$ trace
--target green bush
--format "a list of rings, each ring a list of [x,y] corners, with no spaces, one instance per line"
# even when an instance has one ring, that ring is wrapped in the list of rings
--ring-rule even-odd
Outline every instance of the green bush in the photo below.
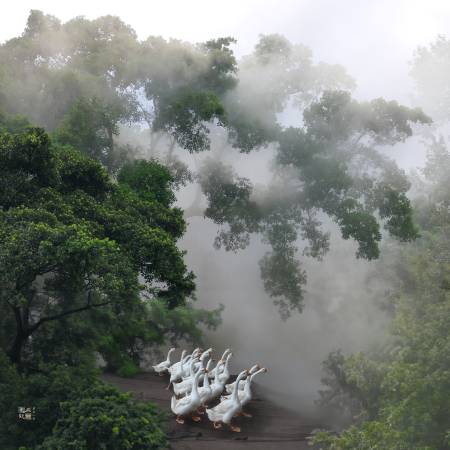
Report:
[[[27,405],[22,405],[23,393],[23,382],[21,377],[18,373],[13,365],[9,361],[4,353],[0,350],[0,448],[3,450],[12,450],[18,448],[18,442],[16,439],[20,433],[24,431],[21,427],[22,424],[18,421],[18,406],[29,406]]]
[[[59,450],[64,449],[71,450],[149,450],[165,448],[166,444],[165,434],[160,427],[162,419],[154,405],[134,401],[129,394],[124,394],[109,386],[103,384],[99,384],[87,392],[84,398],[61,403],[61,416],[56,423],[52,434],[39,446],[37,450]]]

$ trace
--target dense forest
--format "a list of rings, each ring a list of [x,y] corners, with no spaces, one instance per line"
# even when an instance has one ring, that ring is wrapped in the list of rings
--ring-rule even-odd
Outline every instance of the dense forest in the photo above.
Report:
[[[167,447],[163,418],[155,405],[137,401],[100,380],[103,369],[128,378],[138,373],[148,355],[169,344],[201,344],[204,331],[220,326],[222,309],[195,308],[196,279],[179,244],[193,216],[215,224],[218,233],[210,245],[237,255],[256,239],[267,247],[258,265],[262,285],[273,302],[274,320],[285,321],[304,310],[308,273],[302,261],[311,258],[321,261],[330,250],[330,236],[337,228],[341,239],[355,241],[355,258],[373,261],[373,275],[390,287],[377,303],[390,322],[385,334],[369,351],[350,355],[336,350],[323,362],[323,388],[318,395],[320,405],[348,417],[348,427],[338,432],[318,431],[312,439],[318,449],[393,449],[442,450],[450,448],[450,154],[446,134],[450,120],[449,78],[450,41],[443,37],[412,55],[411,74],[416,86],[414,109],[383,97],[359,102],[352,94],[356,82],[342,66],[316,62],[310,49],[278,35],[262,35],[252,53],[238,60],[233,52],[234,38],[226,37],[195,44],[152,36],[140,41],[132,28],[114,16],[89,20],[79,16],[65,23],[40,11],[31,11],[23,34],[0,45],[0,449],[154,449]],[[425,167],[409,175],[390,156],[395,145],[406,142],[419,135],[428,151]],[[242,175],[240,167],[246,164],[256,173],[260,170],[254,159],[270,153],[270,172],[263,183]],[[18,405],[32,405],[40,413],[35,421],[17,421]],[[286,113],[295,119],[287,126],[282,119]]]

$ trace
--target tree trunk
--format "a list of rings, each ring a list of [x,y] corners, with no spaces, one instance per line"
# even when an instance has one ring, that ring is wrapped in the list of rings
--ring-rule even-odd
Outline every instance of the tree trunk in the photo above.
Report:
[[[29,335],[24,328],[24,322],[22,319],[22,315],[19,307],[15,307],[13,308],[16,321],[16,326],[17,328],[16,335],[10,349],[8,350],[7,354],[11,362],[19,366],[21,361],[22,351],[24,345]]]
[[[18,331],[16,335],[13,343],[9,351],[8,352],[8,356],[11,362],[12,363],[20,367],[22,350],[28,336],[24,333],[22,331]]]

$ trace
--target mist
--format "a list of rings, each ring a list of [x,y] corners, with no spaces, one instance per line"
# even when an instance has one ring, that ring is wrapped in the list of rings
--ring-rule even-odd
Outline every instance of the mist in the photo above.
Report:
[[[222,25],[217,28],[188,26],[173,36],[181,41],[169,41],[155,36],[174,33],[179,20],[162,30],[152,20],[145,27],[123,6],[107,13],[117,14],[135,28],[140,41],[146,41],[157,64],[153,67],[151,58],[145,60],[157,81],[182,84],[203,75],[210,60],[193,43],[205,41],[218,33],[222,36],[235,36],[238,41],[231,46],[237,56],[239,83],[224,95],[224,105],[240,105],[242,115],[254,119],[266,131],[275,122],[281,127],[303,127],[303,112],[329,90],[343,90],[351,93],[356,100],[370,100],[381,97],[413,107],[423,107],[426,113],[433,115],[426,101],[415,96],[415,85],[409,74],[414,52],[418,45],[426,45],[450,23],[450,10],[440,2],[433,2],[433,11],[421,30],[410,29],[422,18],[422,8],[415,2],[400,2],[394,5],[386,0],[369,5],[354,1],[339,3],[329,1],[309,2],[284,2],[276,15],[274,1],[262,7],[256,2],[241,7],[245,14],[229,27]],[[340,228],[325,214],[320,213],[321,229],[330,233],[330,250],[319,260],[300,255],[306,244],[299,235],[294,243],[299,250],[297,255],[307,276],[302,312],[295,311],[283,321],[272,297],[265,291],[258,262],[270,248],[258,233],[249,231],[250,243],[236,252],[215,248],[213,244],[221,228],[210,219],[202,217],[208,202],[195,177],[188,180],[188,186],[177,191],[177,205],[186,210],[187,230],[179,244],[187,253],[185,259],[189,269],[195,273],[197,286],[195,307],[212,310],[224,305],[221,325],[215,330],[205,330],[204,341],[220,354],[227,346],[233,349],[232,368],[235,373],[256,363],[268,368],[270,372],[257,380],[260,385],[267,388],[271,399],[288,407],[317,416],[324,415],[315,405],[321,385],[322,363],[331,351],[340,349],[346,354],[368,350],[382,340],[391,318],[380,303],[393,287],[387,279],[376,276],[379,262],[354,257],[359,247],[352,239],[344,240]],[[291,179],[284,182],[276,162],[277,144],[266,142],[250,153],[241,152],[227,140],[228,135],[216,117],[205,127],[211,143],[210,151],[188,153],[169,139],[164,128],[151,132],[142,117],[132,125],[123,120],[114,139],[116,146],[129,149],[130,158],[156,158],[165,163],[181,162],[184,168],[202,175],[209,160],[231,167],[235,176],[247,178],[254,189],[250,197],[256,204],[264,204],[277,187],[289,194]],[[423,166],[427,148],[422,141],[430,128],[426,125],[416,125],[412,138],[381,148],[380,152],[406,172]],[[267,35],[273,33],[289,49],[293,70],[301,81],[301,89],[293,83],[280,54],[263,63],[254,49],[261,41],[260,34]],[[19,104],[14,112],[25,113],[39,124],[56,128],[58,113],[51,119],[43,113],[46,105],[38,103],[30,105]],[[56,111],[66,112],[66,106],[77,94],[78,84],[72,91],[64,90],[64,99],[55,95]],[[73,43],[65,34],[61,42],[49,41],[48,46],[71,48]],[[61,17],[65,20],[76,15],[73,4]],[[143,100],[142,85],[133,97],[136,102]],[[87,88],[88,93],[96,92],[96,83]],[[135,75],[126,63],[122,71]],[[151,117],[154,106],[150,104],[146,113]],[[36,81],[31,75],[27,82],[32,87]],[[57,14],[57,7],[53,4],[49,12]],[[91,16],[105,13],[97,9]],[[227,5],[228,12],[235,7]]]
[[[369,351],[382,344],[391,320],[390,313],[383,308],[383,302],[395,288],[389,276],[380,276],[380,262],[355,258],[357,247],[355,242],[343,239],[339,227],[323,215],[319,218],[330,235],[330,250],[321,261],[301,256],[302,268],[308,273],[302,314],[294,313],[285,322],[277,314],[277,306],[264,289],[257,263],[268,249],[257,235],[253,235],[249,247],[235,252],[214,249],[213,244],[219,229],[213,222],[200,216],[192,217],[187,214],[188,229],[180,244],[187,252],[186,261],[197,276],[197,306],[209,309],[225,306],[222,316],[222,323],[217,330],[205,333],[205,343],[213,346],[218,355],[227,347],[233,348],[232,368],[235,373],[258,362],[269,369],[269,375],[258,379],[272,400],[289,408],[302,411],[317,419],[324,419],[339,424],[343,420],[317,405],[318,392],[321,388],[322,364],[330,352],[341,349],[346,354]],[[406,103],[412,106],[423,106],[414,94],[414,84],[408,73],[409,62],[413,56],[412,52],[407,61],[397,61],[377,60],[376,83],[360,58],[357,65],[353,62],[353,71],[343,66],[341,76],[357,98],[371,99],[381,95],[388,95],[387,99]],[[248,155],[240,153],[233,148],[213,145],[211,152],[193,157],[198,168],[203,160],[218,159],[231,165],[238,175],[250,179],[256,188],[262,187],[262,198],[269,193],[263,189],[274,182],[274,155],[276,150],[271,145]],[[282,69],[275,64],[264,72],[248,65],[248,56],[244,55],[240,63],[241,82],[238,87],[248,99],[248,112],[253,115],[264,114],[264,105],[257,102],[263,97],[267,102],[267,94],[278,87],[276,80],[282,76]],[[407,173],[423,168],[428,150],[423,138],[430,133],[430,126],[415,126],[414,136],[406,141],[382,148],[381,152]],[[278,119],[284,126],[302,126],[302,114],[288,102],[279,110]],[[193,188],[179,193],[178,204],[183,208],[189,208],[196,196]],[[305,56],[318,64],[317,55],[301,44],[296,45]],[[177,156],[192,166],[193,158],[179,152]],[[388,241],[383,244],[385,252],[392,243]],[[306,97],[306,103],[316,97],[312,94]],[[305,244],[299,240],[295,243],[300,249]],[[389,59],[394,57],[395,51],[388,54]],[[354,72],[364,79],[362,84]],[[395,73],[401,66],[401,75]]]

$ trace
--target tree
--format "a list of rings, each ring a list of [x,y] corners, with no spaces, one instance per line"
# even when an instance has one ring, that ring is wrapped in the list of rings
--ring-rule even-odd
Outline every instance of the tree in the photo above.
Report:
[[[150,333],[142,331],[152,322],[152,314],[187,306],[194,289],[194,276],[186,268],[181,251],[176,246],[177,239],[182,236],[185,226],[181,210],[172,206],[175,199],[171,186],[173,179],[168,170],[157,162],[136,161],[124,167],[118,175],[118,184],[113,183],[99,163],[66,146],[55,146],[42,129],[26,128],[15,133],[4,132],[0,138],[1,171],[0,184],[8,189],[2,190],[0,220],[1,309],[3,313],[1,343],[12,361],[19,364],[24,353],[28,361],[57,357],[66,363],[77,364],[78,353],[58,352],[57,339],[81,339],[79,350],[91,340],[91,350],[107,349],[100,336],[109,335],[123,352],[133,355],[132,361],[137,365],[140,355],[132,348],[135,341],[159,343],[173,332],[169,323],[167,330],[162,324],[153,323]],[[211,326],[217,323],[216,312],[199,317]],[[107,324],[114,319],[121,325],[111,332]],[[70,318],[84,313],[82,324]],[[67,348],[77,349],[77,344],[65,342]]]
[[[382,347],[367,354],[352,355],[346,358],[334,354],[326,361],[327,375],[324,379],[327,388],[322,393],[322,400],[327,405],[351,408],[352,415],[359,418],[355,425],[343,431],[339,437],[322,432],[316,435],[315,442],[325,449],[353,448],[370,449],[375,448],[444,450],[450,447],[448,413],[450,407],[449,356],[450,335],[447,323],[450,312],[449,256],[450,252],[448,209],[441,199],[449,197],[449,185],[446,178],[450,168],[450,154],[440,146],[434,146],[431,150],[420,183],[423,193],[415,204],[421,228],[421,238],[410,247],[397,249],[395,274],[399,279],[400,290],[392,298],[394,315],[387,341]]]
[[[72,400],[61,404],[61,414],[51,434],[37,448],[41,450],[60,449],[95,450],[101,448],[118,450],[123,448],[152,450],[166,448],[167,442],[161,427],[161,418],[153,405],[135,402],[131,399],[131,395],[120,393],[114,388],[100,384],[86,393],[81,400]]]
[[[83,151],[97,158],[113,173],[138,154],[167,165],[179,190],[192,183],[195,193],[193,204],[186,207],[186,217],[196,215],[212,219],[219,227],[215,246],[235,251],[247,247],[252,237],[262,239],[268,246],[268,252],[259,263],[264,285],[285,318],[294,310],[302,311],[306,274],[302,268],[301,255],[322,258],[329,247],[329,234],[321,226],[327,220],[336,221],[344,239],[354,239],[358,244],[357,257],[372,259],[378,258],[382,226],[397,239],[408,241],[417,237],[407,193],[410,185],[402,171],[379,150],[405,140],[413,134],[413,124],[428,124],[431,120],[421,112],[379,98],[367,103],[353,100],[350,93],[355,83],[341,66],[314,63],[311,51],[303,45],[294,45],[280,35],[261,36],[253,52],[237,62],[231,47],[236,40],[227,37],[196,44],[150,37],[139,43],[134,31],[116,17],[107,16],[92,21],[78,18],[63,24],[53,17],[33,10],[24,35],[5,43],[0,49],[0,57],[9,64],[2,77],[4,101],[9,111],[42,117],[39,111],[27,111],[27,104],[39,104],[35,99],[43,91],[51,109],[62,111],[49,125],[59,142],[78,146]],[[250,162],[253,153],[265,147],[274,161],[271,179],[264,187],[255,188],[254,181],[241,176],[236,161],[246,153]],[[63,85],[69,93],[60,102],[52,100],[49,91]],[[127,131],[128,140],[119,131],[132,122],[137,132]],[[290,128],[281,118],[288,113],[295,118]],[[29,75],[37,85],[26,83]]]

